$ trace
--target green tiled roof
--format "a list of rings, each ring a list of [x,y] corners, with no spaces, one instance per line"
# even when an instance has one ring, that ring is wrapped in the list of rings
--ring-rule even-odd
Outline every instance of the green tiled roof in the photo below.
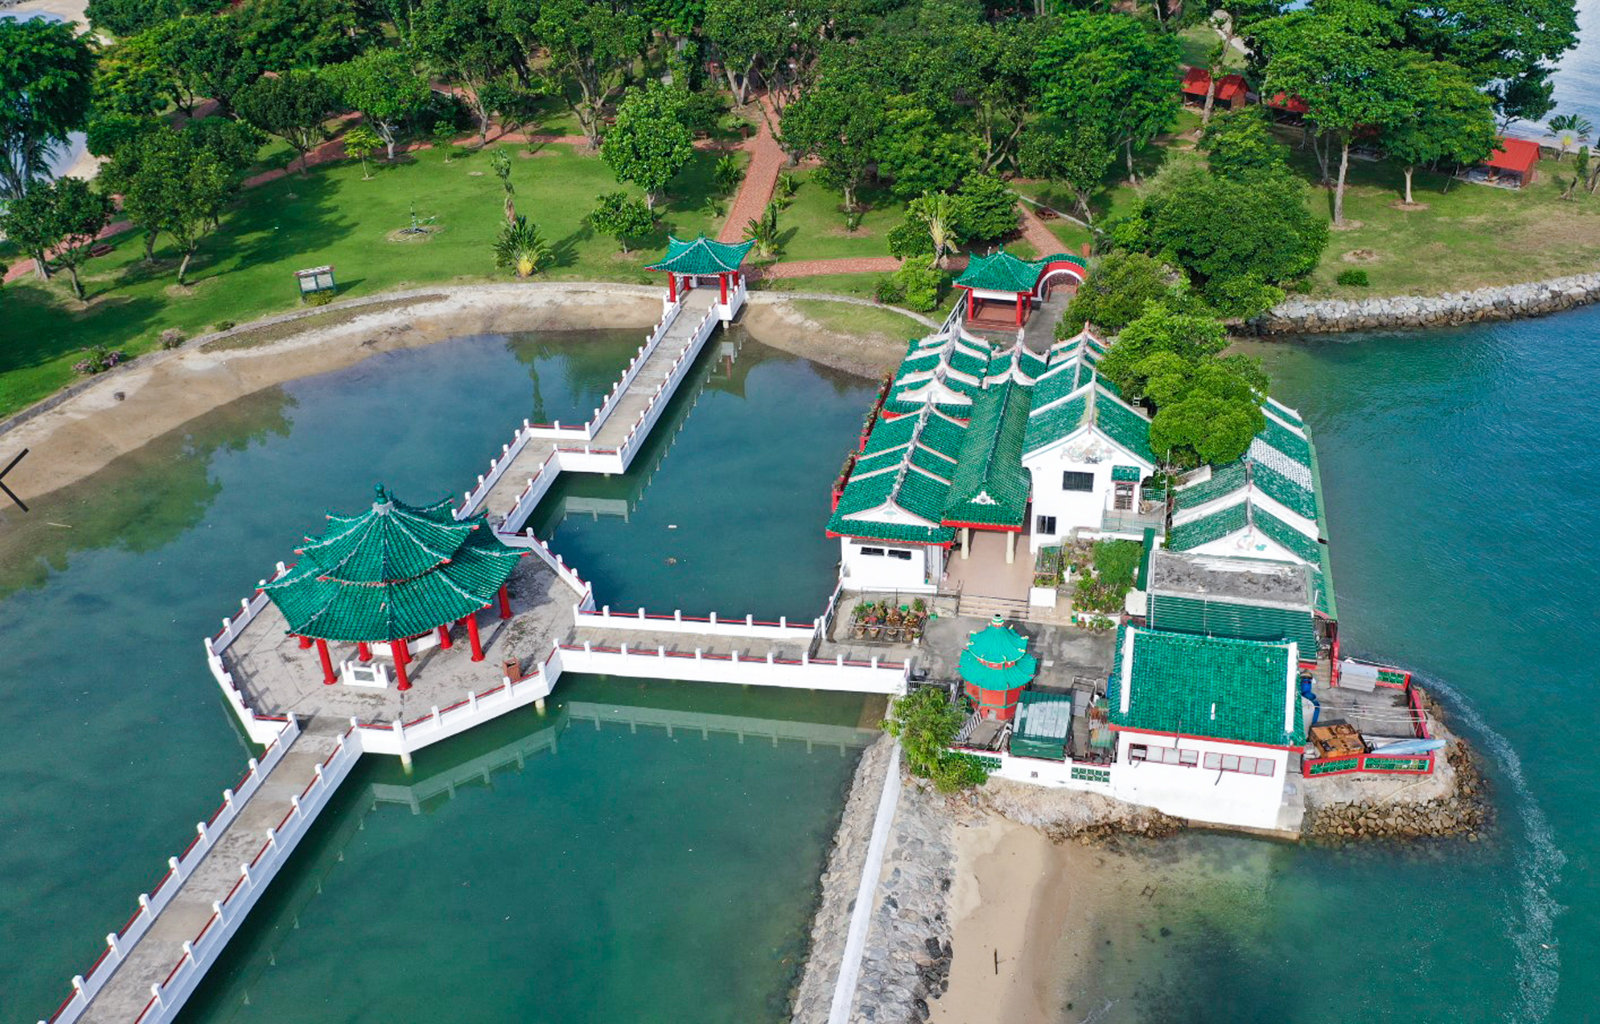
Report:
[[[1288,645],[1203,637],[1126,627],[1107,694],[1112,725],[1128,728],[1274,746],[1300,746],[1305,738],[1301,701],[1291,687]],[[1127,643],[1132,645],[1131,657],[1122,656]],[[1290,727],[1285,729],[1286,710]]]
[[[1037,283],[1046,261],[1024,261],[1002,249],[990,255],[973,257],[961,277],[954,282],[957,287],[966,287],[984,290],[1021,293],[1031,292]]]
[[[1314,522],[1317,517],[1317,504],[1313,493],[1309,488],[1303,487],[1263,462],[1256,462],[1252,465],[1251,474],[1252,480],[1261,491],[1287,508]]]
[[[1265,405],[1270,412],[1289,423],[1297,427],[1304,427],[1304,421],[1296,412],[1269,396],[1265,399]]]
[[[1026,690],[1020,695],[1009,751],[1012,755],[1060,760],[1064,760],[1066,740],[1071,728],[1072,704],[1070,695]]]
[[[1308,537],[1284,521],[1258,506],[1252,509],[1252,521],[1268,537],[1311,565],[1316,566],[1321,563],[1323,545],[1318,540]]]
[[[1037,663],[1034,655],[1026,652],[1027,640],[1001,621],[992,621],[988,626],[971,634],[958,660],[958,672],[965,682],[986,690],[1009,690],[1024,687],[1036,675]]]
[[[1114,465],[1112,472],[1112,480],[1138,482],[1143,478],[1142,470],[1136,466]]]
[[[422,508],[405,505],[378,488],[378,499],[369,511],[357,516],[330,516],[330,533],[300,549],[302,557],[288,574],[263,588],[287,620],[290,634],[347,642],[381,642],[419,635],[466,616],[490,604],[514,570],[520,555],[497,540],[482,514],[456,523],[446,500]]]
[[[1044,447],[1068,435],[1082,425],[1088,408],[1089,400],[1088,394],[1084,393],[1073,397],[1050,408],[1041,410],[1036,406],[1028,421],[1024,442],[1024,452],[1032,452]]]
[[[1136,456],[1153,465],[1156,459],[1149,446],[1150,421],[1113,398],[1103,386],[1095,399],[1095,423],[1107,436]]]
[[[1235,462],[1221,467],[1213,467],[1211,478],[1206,481],[1188,486],[1176,491],[1174,497],[1176,507],[1181,511],[1194,508],[1244,487],[1247,483],[1244,462]]]
[[[950,523],[1017,527],[1025,521],[1031,478],[1020,462],[1028,422],[1029,396],[1027,388],[1009,382],[979,393],[974,401],[973,412],[944,507],[943,521]]]
[[[1229,535],[1247,526],[1247,501],[1242,501],[1191,521],[1174,525],[1168,533],[1167,547],[1176,551],[1189,550]]]
[[[1311,461],[1311,454],[1309,442],[1288,429],[1268,418],[1265,428],[1256,436],[1264,442],[1303,466],[1309,468]]]
[[[645,268],[652,271],[669,271],[681,274],[706,275],[736,271],[755,242],[751,240],[738,243],[723,243],[708,238],[702,234],[691,240],[682,240],[669,236],[667,253],[660,261]]]
[[[955,464],[939,455],[954,457],[960,450],[967,431],[929,406],[914,415],[889,419],[881,416],[876,422],[826,529],[832,534],[878,540],[942,544],[952,541],[955,529],[939,525]],[[896,520],[888,509],[890,505],[931,525]]]

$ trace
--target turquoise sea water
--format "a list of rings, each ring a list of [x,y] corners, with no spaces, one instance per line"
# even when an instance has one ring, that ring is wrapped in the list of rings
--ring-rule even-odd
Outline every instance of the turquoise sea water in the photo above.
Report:
[[[1140,1021],[1583,1021],[1592,1019],[1600,946],[1600,893],[1593,886],[1595,769],[1585,750],[1599,723],[1590,635],[1600,614],[1600,552],[1594,541],[1600,490],[1599,309],[1542,320],[1428,334],[1336,338],[1259,346],[1281,398],[1301,411],[1317,437],[1346,650],[1413,667],[1453,711],[1456,727],[1478,746],[1495,791],[1499,822],[1482,843],[1375,845],[1339,851],[1301,849],[1232,837],[1191,835],[1140,853],[1162,878],[1154,898],[1104,926],[1113,939],[1063,1020]]]
[[[351,368],[265,391],[202,418],[69,491],[33,500],[33,513],[0,512],[0,708],[0,1021],[31,1021],[48,1014],[165,867],[250,756],[204,665],[199,641],[328,510],[361,506],[379,480],[414,502],[465,489],[520,419],[579,421],[602,398],[637,342],[637,330],[463,340],[377,356]],[[748,742],[713,732],[692,742],[654,727],[570,727],[564,702],[575,699],[854,726],[864,710],[861,698],[805,695],[756,702],[739,689],[578,683],[541,720],[530,714],[418,758],[417,783],[555,725],[564,730],[558,753],[532,754],[521,769],[493,771],[487,789],[411,815],[380,804],[341,853],[360,867],[311,881],[314,855],[299,858],[267,901],[265,920],[313,881],[323,887],[288,943],[269,942],[265,924],[235,950],[234,969],[211,982],[190,1020],[263,1016],[292,1020],[407,1019],[421,1006],[435,1019],[639,1020],[640,1007],[694,1000],[705,1020],[762,1020],[783,1000],[829,836],[855,756],[793,740]],[[692,470],[733,431],[766,448],[802,434],[827,458],[745,466],[739,476],[661,473],[636,501],[680,509],[683,587],[704,587],[719,608],[760,598],[808,613],[827,598],[834,554],[820,538],[775,564],[757,543],[729,544],[794,511],[802,493],[822,510],[835,459],[853,439],[858,416],[818,417],[830,402],[861,409],[871,389],[824,376],[803,362],[750,344],[732,362],[708,356],[696,367],[699,400],[680,403],[669,456]],[[741,488],[754,496],[741,510],[725,510],[714,531],[697,528],[695,491]],[[699,573],[763,576],[760,592],[719,594]],[[392,773],[383,763],[362,765],[342,800],[359,802],[361,791]],[[307,849],[328,849],[342,820],[327,817]],[[794,399],[776,409],[749,401],[740,389]]]

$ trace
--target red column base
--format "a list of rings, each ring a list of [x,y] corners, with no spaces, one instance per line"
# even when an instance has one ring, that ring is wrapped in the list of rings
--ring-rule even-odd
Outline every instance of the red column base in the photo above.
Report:
[[[509,602],[508,589],[507,585],[502,584],[499,593],[499,611],[501,619],[509,619],[512,614]]]
[[[315,643],[324,674],[324,685],[332,685],[337,682],[326,641],[318,638]]]
[[[475,662],[481,662],[485,656],[481,644],[476,611],[465,617],[465,621],[471,648],[471,660]]]

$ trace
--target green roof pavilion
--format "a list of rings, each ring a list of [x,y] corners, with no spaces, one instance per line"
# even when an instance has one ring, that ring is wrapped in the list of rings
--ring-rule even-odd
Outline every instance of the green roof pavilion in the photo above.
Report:
[[[754,243],[754,239],[738,243],[725,243],[710,239],[702,234],[688,241],[669,236],[667,252],[663,258],[644,269],[668,273],[669,301],[677,301],[678,278],[718,277],[722,303],[726,305],[729,280],[737,282],[741,274],[741,265]]]
[[[263,588],[288,622],[290,634],[300,637],[302,649],[316,640],[327,684],[335,682],[327,641],[356,642],[361,660],[369,660],[372,643],[390,643],[400,690],[410,689],[405,667],[410,658],[407,640],[438,629],[441,647],[449,647],[449,624],[465,621],[475,661],[483,659],[476,615],[498,599],[502,618],[510,617],[506,585],[521,555],[497,539],[483,514],[457,521],[448,499],[420,508],[396,500],[380,484],[372,508],[355,516],[328,515],[330,530],[297,550],[302,557],[289,571]]]
[[[967,692],[979,706],[980,714],[1008,721],[1014,714],[1021,692],[1037,673],[1037,660],[1027,649],[1028,640],[1006,625],[1002,617],[997,614],[984,629],[973,632],[958,661],[958,672],[965,683]]]
[[[1025,260],[1008,253],[1003,248],[987,256],[973,256],[963,274],[954,282],[955,287],[967,289],[967,320],[977,318],[981,300],[1015,301],[1015,326],[1022,327],[1033,298],[1042,296],[1044,279],[1063,272],[1081,282],[1086,273],[1083,259],[1064,253],[1055,253],[1036,260]]]

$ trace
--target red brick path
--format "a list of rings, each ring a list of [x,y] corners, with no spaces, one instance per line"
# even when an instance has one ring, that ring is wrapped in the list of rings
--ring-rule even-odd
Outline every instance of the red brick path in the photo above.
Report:
[[[759,122],[757,134],[739,147],[752,155],[724,225],[718,236],[719,242],[732,243],[742,240],[744,227],[748,221],[758,218],[771,200],[779,173],[787,158],[773,135],[767,117],[763,115]],[[768,113],[767,99],[763,97],[757,101]]]

